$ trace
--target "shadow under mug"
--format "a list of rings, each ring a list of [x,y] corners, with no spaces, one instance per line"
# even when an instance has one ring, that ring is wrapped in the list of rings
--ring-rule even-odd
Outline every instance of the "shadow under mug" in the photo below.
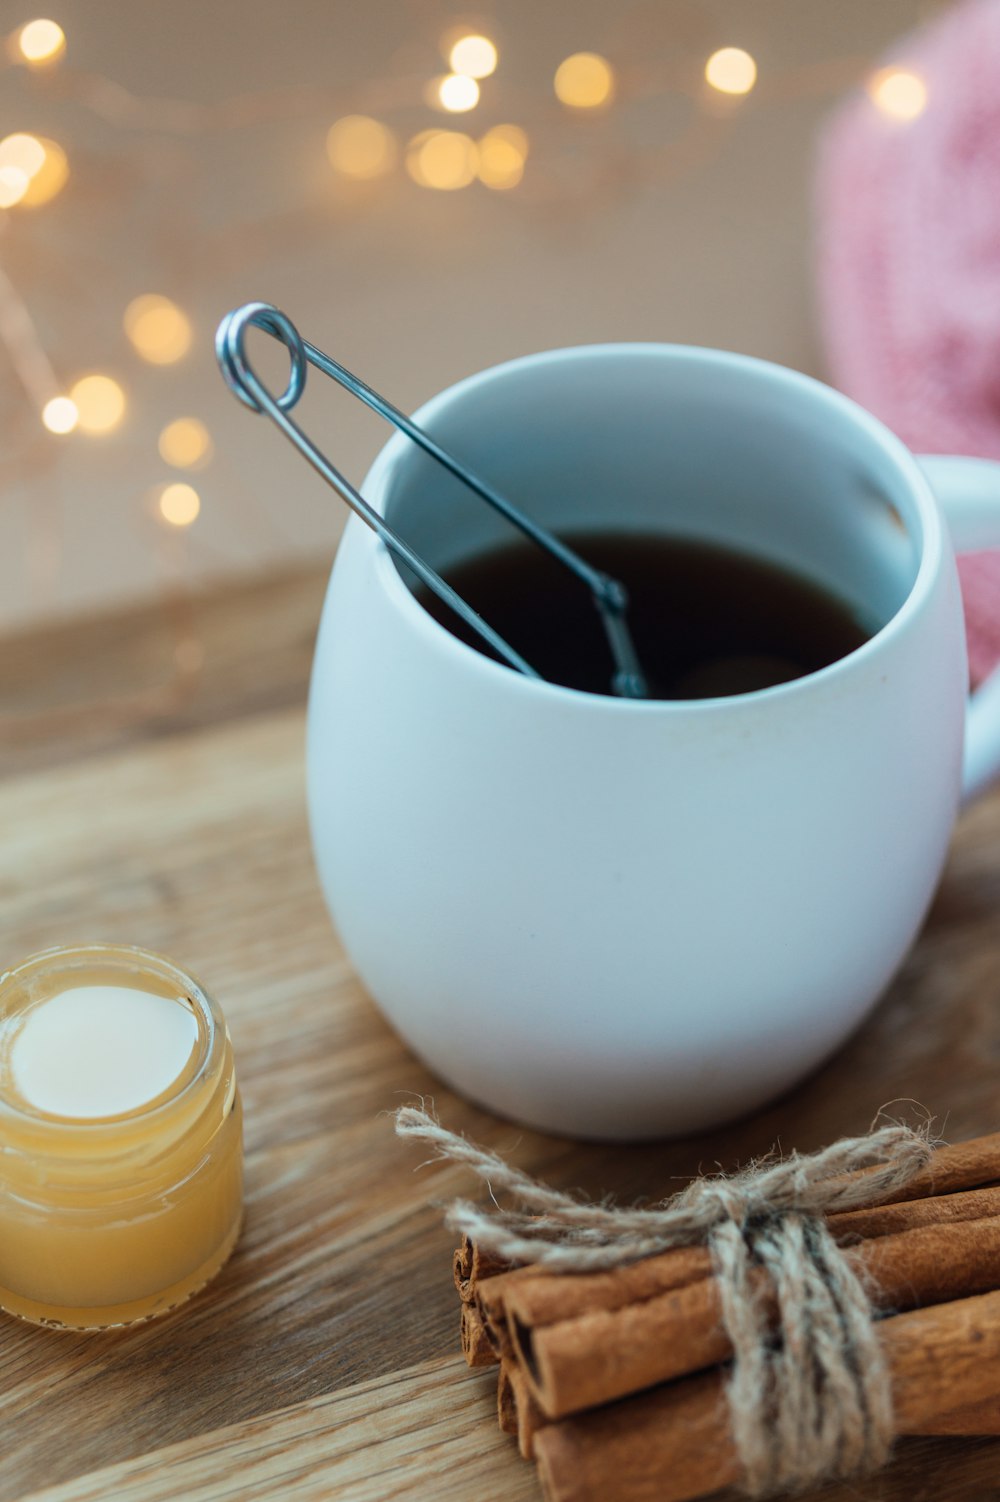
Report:
[[[454,1088],[498,1112],[547,1131],[619,1140],[700,1130],[754,1108],[817,1066],[854,1028],[889,982],[918,931],[939,876],[963,786],[972,795],[1000,766],[1000,679],[990,680],[967,708],[967,657],[954,551],[1000,544],[1000,465],[954,458],[919,462],[869,414],[824,385],[779,366],[719,351],[647,343],[557,350],[481,372],[431,400],[416,416],[436,440],[553,530],[649,530],[728,543],[824,583],[877,627],[864,645],[822,670],[767,690],[691,702],[637,702],[592,695],[529,679],[462,644],[423,610],[391,556],[363,524],[351,518],[332,575],[314,663],[308,734],[308,793],[315,854],[326,898],[349,955],[370,992],[409,1045]],[[509,525],[400,434],[380,453],[363,487],[366,498],[438,570],[513,536]]]

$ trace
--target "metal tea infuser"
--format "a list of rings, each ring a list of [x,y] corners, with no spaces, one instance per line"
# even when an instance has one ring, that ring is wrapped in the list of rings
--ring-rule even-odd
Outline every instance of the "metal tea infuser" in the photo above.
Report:
[[[524,513],[466,467],[398,409],[350,371],[301,337],[293,322],[274,305],[254,301],[225,315],[216,332],[216,353],[225,381],[236,396],[254,412],[267,414],[319,474],[341,495],[351,509],[371,528],[390,551],[511,666],[530,677],[541,678],[540,674],[395,532],[288,415],[304,393],[308,364],[313,365],[396,427],[540,547],[571,571],[589,590],[602,621],[614,663],[613,693],[624,698],[646,698],[647,687],[626,620],[628,593],[619,581],[590,565],[573,550]],[[245,340],[250,327],[260,328],[286,347],[291,370],[285,391],[278,397],[269,392],[246,358]]]

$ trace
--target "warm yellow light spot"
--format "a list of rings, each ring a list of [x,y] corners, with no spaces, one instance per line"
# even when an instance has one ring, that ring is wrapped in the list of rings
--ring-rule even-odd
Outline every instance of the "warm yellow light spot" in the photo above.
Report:
[[[36,175],[43,165],[46,154],[44,144],[36,137],[26,133],[15,133],[0,140],[0,166],[12,166],[21,170],[29,180]]]
[[[478,163],[478,154],[475,142],[465,133],[441,130],[424,131],[411,140],[407,149],[406,166],[411,177],[421,186],[446,191],[459,189],[468,185],[475,179]]]
[[[161,517],[172,526],[183,528],[192,524],[200,514],[201,502],[198,493],[191,485],[181,482],[176,482],[164,486],[159,495],[158,507]]]
[[[614,73],[608,61],[596,53],[580,52],[567,57],[559,66],[554,77],[554,89],[559,100],[568,107],[579,109],[598,108],[610,102],[614,91]]]
[[[22,202],[26,205],[37,206],[47,202],[59,192],[68,178],[69,170],[65,153],[55,141],[20,132],[5,137],[0,143],[0,170],[9,169],[23,176],[23,183],[14,198],[10,196],[20,181],[9,172],[4,173],[8,188],[2,205],[10,207],[13,202]]]
[[[517,149],[523,157],[527,157],[529,150],[529,138],[525,130],[516,124],[504,123],[491,128],[489,135],[505,141]]]
[[[93,434],[103,434],[111,431],[120,423],[125,411],[125,395],[119,384],[111,377],[94,373],[86,376],[77,381],[71,390],[70,396],[77,409],[79,426],[83,431]]]
[[[479,101],[480,95],[479,85],[474,78],[462,74],[452,73],[435,81],[433,89],[437,101],[443,109],[455,113],[465,112],[474,108]]]
[[[191,324],[186,314],[168,298],[157,294],[144,294],[134,299],[126,308],[123,321],[126,333],[138,354],[152,364],[171,364],[182,358],[189,350],[192,340]]]
[[[528,148],[528,139],[526,133],[515,125],[499,125],[488,131],[478,142],[478,175],[481,181],[490,188],[502,190],[515,187],[522,180]]]
[[[336,121],[327,134],[326,143],[327,154],[332,166],[343,175],[357,179],[371,179],[384,174],[393,168],[397,154],[396,138],[389,128],[376,119],[362,115],[348,115]]]
[[[21,168],[11,165],[0,165],[0,208],[9,208],[20,202],[23,198],[30,184],[30,180],[26,173]]]
[[[868,85],[869,94],[878,109],[887,116],[904,121],[915,119],[924,111],[927,101],[927,88],[922,78],[910,71],[894,67],[887,67],[874,74]]]
[[[41,414],[42,422],[48,431],[61,435],[70,433],[77,425],[79,414],[75,403],[70,397],[62,395],[51,398],[45,405]]]
[[[449,64],[454,73],[468,76],[474,79],[479,79],[490,76],[496,69],[498,61],[498,53],[495,44],[488,38],[482,35],[471,34],[462,37],[454,43],[449,52]]]
[[[24,144],[18,148],[27,157],[37,158],[37,149],[41,148],[42,160],[29,174],[29,183],[23,199],[25,206],[37,207],[47,203],[61,191],[69,177],[69,166],[66,154],[58,143],[45,137],[23,137]]]
[[[205,464],[211,456],[212,448],[211,437],[205,425],[197,418],[183,417],[170,422],[160,433],[158,443],[159,453],[164,462],[179,469],[195,469]]]
[[[757,76],[757,66],[753,57],[741,48],[727,47],[718,50],[711,55],[705,64],[705,78],[712,87],[720,92],[732,95],[748,94],[754,86]]]
[[[53,20],[39,18],[26,23],[17,34],[17,48],[24,60],[35,65],[52,63],[58,59],[65,50],[66,41],[63,29]]]

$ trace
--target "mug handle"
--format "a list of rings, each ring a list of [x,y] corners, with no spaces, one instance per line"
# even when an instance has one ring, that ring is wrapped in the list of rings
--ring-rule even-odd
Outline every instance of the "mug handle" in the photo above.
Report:
[[[970,552],[990,548],[1000,548],[1000,463],[982,459],[946,456],[920,456],[919,460],[946,520],[955,552]],[[979,795],[1000,772],[1000,667],[996,667],[971,696],[967,711],[962,787],[962,804]]]

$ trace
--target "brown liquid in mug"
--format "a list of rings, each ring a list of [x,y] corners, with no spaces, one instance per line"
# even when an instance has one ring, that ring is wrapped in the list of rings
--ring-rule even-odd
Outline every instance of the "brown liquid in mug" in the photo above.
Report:
[[[589,563],[623,582],[629,594],[628,621],[652,698],[678,700],[735,695],[780,684],[817,671],[860,647],[873,632],[844,602],[820,586],[780,566],[714,544],[659,535],[600,533],[568,536],[565,540]],[[591,692],[610,695],[613,666],[603,627],[587,587],[533,543],[521,539],[473,558],[447,571],[447,582],[549,682]],[[416,592],[423,607],[455,636],[490,657],[493,651],[423,585]]]

